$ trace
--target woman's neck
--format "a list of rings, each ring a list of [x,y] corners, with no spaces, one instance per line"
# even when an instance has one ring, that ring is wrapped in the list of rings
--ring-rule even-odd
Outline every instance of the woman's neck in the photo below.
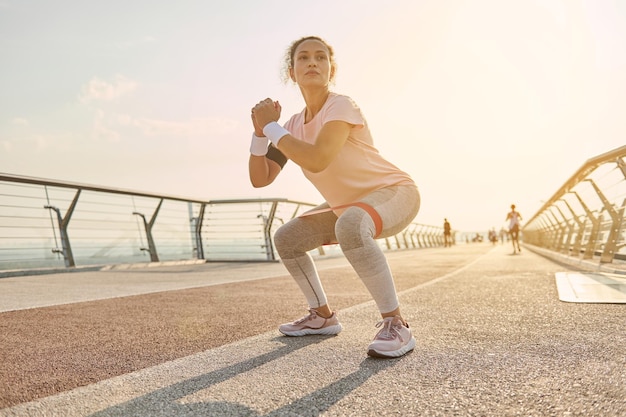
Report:
[[[301,91],[306,104],[305,122],[307,122],[314,118],[315,116],[321,109],[327,100],[330,92],[326,87],[325,89],[307,90],[303,90]]]

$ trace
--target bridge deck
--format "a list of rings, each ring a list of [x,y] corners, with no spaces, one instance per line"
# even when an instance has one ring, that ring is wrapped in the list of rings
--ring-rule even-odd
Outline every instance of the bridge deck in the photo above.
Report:
[[[626,307],[622,304],[560,302],[554,274],[575,270],[526,250],[513,257],[507,245],[471,244],[452,247],[389,252],[389,261],[394,271],[404,312],[418,341],[415,351],[398,360],[367,359],[366,348],[376,330],[377,312],[366,290],[342,257],[320,260],[320,273],[333,306],[338,311],[345,330],[336,337],[287,338],[279,335],[275,326],[305,313],[301,295],[280,264],[187,264],[0,279],[0,416],[264,416],[471,415],[490,416],[545,415],[626,416]]]

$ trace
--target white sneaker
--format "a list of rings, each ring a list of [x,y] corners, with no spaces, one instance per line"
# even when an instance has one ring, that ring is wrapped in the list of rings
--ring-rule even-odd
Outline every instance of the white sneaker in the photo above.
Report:
[[[383,326],[376,335],[373,341],[368,348],[368,355],[373,357],[386,358],[394,358],[402,356],[414,349],[416,342],[408,325],[405,326],[402,320],[399,316],[385,318],[376,324],[377,328]]]
[[[342,330],[342,326],[339,322],[335,311],[330,318],[322,318],[315,309],[309,309],[309,314],[293,322],[280,325],[278,330],[283,334],[289,336],[320,335],[336,335]]]

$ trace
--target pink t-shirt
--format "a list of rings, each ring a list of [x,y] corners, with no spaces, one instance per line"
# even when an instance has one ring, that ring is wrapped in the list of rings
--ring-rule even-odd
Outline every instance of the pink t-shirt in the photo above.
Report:
[[[357,105],[347,96],[331,93],[319,113],[308,123],[304,124],[306,109],[291,117],[285,126],[292,136],[308,143],[314,143],[322,127],[326,122],[340,120],[354,125],[345,144],[336,157],[325,170],[315,173],[302,169],[304,174],[318,190],[329,204],[333,207],[358,201],[372,192],[385,187],[404,184],[409,185],[415,185],[413,181],[409,175],[382,157],[379,152],[373,145],[373,141],[366,121]]]

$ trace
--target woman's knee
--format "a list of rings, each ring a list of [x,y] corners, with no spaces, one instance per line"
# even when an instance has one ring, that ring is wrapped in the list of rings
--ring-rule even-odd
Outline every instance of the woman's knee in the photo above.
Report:
[[[292,240],[292,235],[289,230],[289,226],[288,223],[279,227],[276,231],[274,235],[274,244],[277,251],[281,257],[285,257],[286,251],[293,247]]]
[[[317,242],[318,238],[314,230],[310,228],[305,220],[296,217],[278,228],[274,235],[274,243],[277,251],[282,259],[298,257],[310,250],[322,244]]]
[[[374,223],[370,216],[363,209],[355,207],[351,207],[344,212],[339,218],[335,226],[335,233],[338,241],[344,249],[347,248],[362,246],[365,239],[373,239],[376,232]]]

